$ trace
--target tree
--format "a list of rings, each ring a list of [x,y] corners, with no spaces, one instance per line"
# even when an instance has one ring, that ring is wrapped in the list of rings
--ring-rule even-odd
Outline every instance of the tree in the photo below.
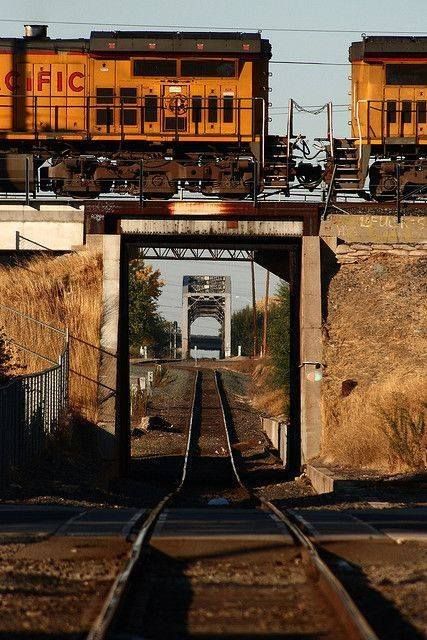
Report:
[[[243,356],[251,356],[253,353],[253,312],[252,307],[248,305],[242,309],[233,313],[231,323],[231,347],[233,356],[238,354],[238,346],[241,346],[241,352]],[[263,323],[263,312],[257,308],[257,322],[258,344],[261,344],[262,329]]]
[[[273,384],[278,387],[287,386],[289,381],[290,323],[290,303],[289,288],[287,283],[281,282],[278,286],[274,297],[270,298],[268,322],[267,341],[269,360],[272,366]],[[232,317],[232,353],[236,356],[239,344],[242,348],[242,355],[250,356],[253,352],[253,322],[252,307],[248,306],[234,313]],[[261,344],[261,339],[264,315],[263,301],[257,301],[257,321],[258,343]]]
[[[162,355],[169,344],[169,323],[157,312],[157,301],[160,296],[164,282],[160,279],[160,270],[155,270],[149,265],[145,265],[143,260],[139,259],[130,260],[129,269],[129,339],[131,350],[138,353],[140,346],[149,346],[156,355]]]
[[[288,283],[280,282],[275,295],[274,303],[269,312],[268,330],[267,337],[268,350],[273,370],[274,383],[280,387],[287,386],[289,382],[290,354],[290,295]]]

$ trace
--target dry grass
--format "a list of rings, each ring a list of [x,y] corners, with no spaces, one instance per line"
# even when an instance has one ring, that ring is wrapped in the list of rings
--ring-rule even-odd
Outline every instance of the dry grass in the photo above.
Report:
[[[280,389],[275,387],[272,383],[273,373],[271,364],[268,363],[268,360],[263,359],[257,362],[252,374],[252,385],[251,404],[255,409],[264,414],[270,416],[288,415],[289,409],[289,398],[286,389]]]
[[[376,469],[391,472],[422,468],[425,442],[424,412],[427,395],[425,364],[427,349],[427,311],[425,303],[426,261],[383,256],[378,256],[360,264],[343,266],[330,285],[328,300],[328,320],[325,330],[324,356],[327,365],[323,393],[324,435],[322,449],[324,461],[345,466]],[[342,383],[346,380],[354,380],[358,384],[348,397],[342,397]]]
[[[269,362],[268,358],[259,358],[255,359],[243,357],[230,360],[211,362],[214,368],[222,368],[250,376],[249,396],[248,400],[253,408],[257,411],[266,416],[273,417],[288,415],[289,411],[289,391],[285,388],[277,388],[273,381],[274,376],[272,366]]]
[[[45,256],[34,258],[23,266],[0,267],[0,299],[2,303],[34,318],[60,329],[68,328],[70,335],[70,403],[73,410],[89,420],[96,421],[97,387],[99,360],[99,343],[101,316],[102,260],[99,254],[84,252],[53,258]],[[63,346],[63,336],[32,321],[24,319],[0,307],[0,326],[4,327],[7,337],[31,350],[48,358],[48,360],[20,349],[19,354],[20,363],[26,365],[26,372],[38,371],[51,366],[49,360],[56,362]],[[88,380],[78,374],[83,374]]]

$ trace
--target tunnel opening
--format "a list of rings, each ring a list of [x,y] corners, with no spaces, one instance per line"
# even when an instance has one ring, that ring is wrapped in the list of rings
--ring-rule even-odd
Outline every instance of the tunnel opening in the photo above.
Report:
[[[202,238],[186,238],[184,242],[182,238],[146,236],[121,236],[120,270],[121,278],[120,295],[119,336],[117,370],[117,416],[115,433],[119,445],[120,471],[122,475],[133,475],[132,468],[136,458],[131,456],[131,433],[136,425],[132,422],[130,397],[132,388],[131,375],[134,365],[130,359],[129,330],[129,269],[124,267],[136,256],[154,264],[156,268],[160,263],[179,264],[189,264],[189,259],[198,266],[196,271],[203,273],[210,273],[206,265],[207,260],[212,264],[216,263],[221,271],[225,262],[240,264],[253,262],[289,284],[289,435],[287,470],[294,475],[299,474],[301,466],[300,396],[300,360],[299,356],[300,322],[300,280],[301,242],[299,238],[265,239],[244,239],[236,245],[236,239],[215,237],[215,244],[210,243],[208,249]],[[173,353],[174,334],[171,327],[170,352]],[[141,445],[143,449],[149,439],[145,435],[141,435]],[[169,419],[161,428],[176,428]],[[155,368],[160,363],[149,363],[156,365],[152,369],[152,380],[156,375]],[[153,451],[154,457],[151,464],[155,466],[158,452]],[[194,353],[188,352],[194,363]],[[166,477],[171,472],[165,466]],[[230,353],[231,358],[238,354]],[[142,368],[148,368],[146,362]],[[144,376],[148,379],[148,370]],[[195,322],[193,329],[198,329]],[[146,381],[145,390],[149,386]]]

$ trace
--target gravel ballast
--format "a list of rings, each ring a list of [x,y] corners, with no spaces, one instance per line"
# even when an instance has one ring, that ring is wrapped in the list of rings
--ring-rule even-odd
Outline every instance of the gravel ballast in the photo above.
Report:
[[[30,544],[0,544],[0,637],[9,637],[15,640],[21,639],[54,638],[58,640],[80,639],[86,636],[99,611],[111,585],[124,563],[129,547],[125,542],[115,539],[54,538]]]

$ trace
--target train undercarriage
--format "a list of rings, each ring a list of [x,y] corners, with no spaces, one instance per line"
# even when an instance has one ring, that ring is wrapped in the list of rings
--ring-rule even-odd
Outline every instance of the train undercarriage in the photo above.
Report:
[[[135,196],[143,194],[144,198],[170,199],[177,193],[180,186],[190,193],[200,193],[206,196],[217,196],[221,198],[243,198],[254,191],[254,165],[250,157],[231,154],[217,155],[213,153],[194,154],[178,157],[152,153],[128,153],[97,156],[71,156],[56,159],[43,173],[47,177],[41,181],[41,189],[54,192],[58,195],[77,197],[96,197],[103,193],[113,193]]]
[[[312,164],[307,154],[298,153],[298,145],[278,136],[267,136],[263,150],[259,144],[242,146],[219,145],[155,147],[144,149],[129,146],[125,148],[45,146],[36,149],[29,147],[24,151],[7,149],[0,150],[0,193],[33,191],[52,192],[57,196],[81,199],[95,198],[103,194],[112,193],[131,196],[141,196],[145,199],[171,199],[180,190],[226,200],[231,199],[238,200],[252,197],[266,191],[288,195],[294,186],[312,191],[322,184],[329,190],[331,198],[354,194],[367,200],[392,201],[398,197],[414,199],[427,197],[427,158],[421,149],[389,149],[386,155],[367,145],[360,147],[356,139],[334,139],[332,154],[329,146],[324,148],[324,156],[316,164]]]
[[[427,193],[427,155],[422,147],[400,146],[381,147],[366,145],[359,146],[359,140],[352,138],[334,139],[333,152],[329,152],[325,169],[325,182],[331,187],[333,196],[355,194],[367,200],[386,201],[393,201],[399,197],[411,199],[425,198]]]
[[[35,149],[28,148],[26,153],[14,151],[0,152],[0,192],[23,192],[27,186],[32,191],[35,184],[40,191],[54,193],[58,196],[87,199],[110,193],[134,196],[142,196],[146,199],[170,199],[181,189],[189,192],[226,199],[242,199],[260,194],[265,188],[289,195],[289,185],[294,181],[311,189],[321,181],[321,167],[297,162],[290,152],[285,138],[277,136],[267,136],[263,149],[260,144],[233,146],[228,145],[170,146],[153,146],[143,150],[129,145],[119,150],[113,147],[72,148],[50,147]]]

